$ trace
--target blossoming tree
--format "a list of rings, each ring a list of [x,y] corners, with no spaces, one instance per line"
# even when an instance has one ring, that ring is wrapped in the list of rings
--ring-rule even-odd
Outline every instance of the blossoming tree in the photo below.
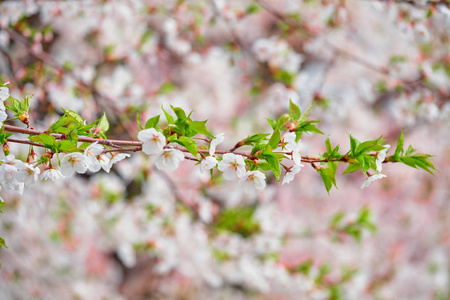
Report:
[[[446,299],[450,291],[448,284],[450,249],[445,231],[450,219],[446,209],[446,152],[449,146],[445,126],[449,119],[448,41],[450,12],[445,1],[364,2],[240,1],[134,1],[26,2],[0,3],[0,123],[0,141],[3,146],[0,169],[4,213],[0,222],[1,288],[9,298],[49,298],[115,299],[243,297],[325,299],[425,298]],[[407,166],[427,172],[408,171]]]

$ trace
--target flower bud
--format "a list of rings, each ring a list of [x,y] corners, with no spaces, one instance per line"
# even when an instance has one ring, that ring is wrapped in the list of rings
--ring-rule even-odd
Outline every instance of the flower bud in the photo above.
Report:
[[[29,125],[30,121],[29,122],[29,117],[28,113],[25,112],[20,115],[19,116],[19,120],[23,123],[27,125]]]
[[[8,156],[10,154],[10,150],[9,146],[5,143],[3,146],[3,151],[5,156]]]

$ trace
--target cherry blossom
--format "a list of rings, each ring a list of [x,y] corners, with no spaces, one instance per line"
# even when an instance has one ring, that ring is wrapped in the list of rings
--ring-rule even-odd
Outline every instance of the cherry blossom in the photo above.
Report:
[[[130,157],[130,154],[126,153],[120,153],[115,155],[110,159],[109,164],[109,168],[110,168],[115,164],[120,161],[126,158]]]
[[[377,172],[381,172],[382,170],[382,164],[386,157],[387,155],[388,150],[389,152],[390,145],[385,145],[383,150],[382,150],[377,154],[376,163],[376,170]]]
[[[283,147],[288,151],[292,151],[292,152],[291,156],[297,166],[301,166],[301,156],[300,151],[304,150],[303,149],[303,145],[300,139],[297,143],[296,140],[295,142],[296,136],[294,132],[289,132],[284,138],[284,142],[287,144]]]
[[[9,93],[9,88],[7,87],[0,87],[0,100],[4,101],[8,98],[10,94]]]
[[[223,178],[227,180],[231,180],[235,178],[236,177],[241,178],[245,173],[245,163],[243,158],[241,155],[231,154],[233,153],[228,153],[223,155],[223,160],[218,163],[218,169],[223,172]]]
[[[387,177],[386,175],[378,173],[379,174],[376,174],[372,175],[365,180],[360,189],[368,187],[372,182],[382,178]]]
[[[18,191],[19,193],[23,193],[24,183],[18,180],[19,170],[25,167],[23,162],[19,160],[18,161],[12,153],[6,157],[6,159],[0,167],[0,182],[6,189]]]
[[[157,157],[156,163],[155,163],[157,168],[161,170],[167,169],[170,170],[175,170],[179,167],[179,163],[184,160],[184,154],[180,150],[174,149],[164,149],[161,154]]]
[[[103,146],[98,144],[98,142],[95,142],[86,148],[84,152],[84,156],[86,157],[86,165],[88,169],[89,170],[93,172],[97,172],[100,170],[101,166],[97,157],[102,153],[104,148]]]
[[[154,128],[150,128],[140,131],[138,134],[138,139],[143,142],[142,149],[142,151],[148,155],[157,154],[158,154],[163,151],[163,149],[166,143],[166,139],[164,135],[160,132],[159,132]]]
[[[210,146],[209,152],[210,156],[213,156],[215,152],[217,145],[223,142],[224,140],[224,133],[221,133],[214,137],[215,138],[211,141]]]
[[[209,170],[213,168],[217,165],[218,162],[216,158],[212,156],[209,156],[207,157],[201,161],[201,172],[204,172],[205,170]]]
[[[254,190],[260,189],[264,189],[266,185],[266,183],[265,178],[266,180],[265,174],[259,171],[247,171],[244,175],[240,180],[240,183],[243,184],[245,192],[252,193],[256,191]]]
[[[80,174],[86,173],[87,169],[87,157],[81,153],[75,152],[76,153],[72,153],[65,155],[61,161],[61,173],[66,177],[72,176],[75,171]]]
[[[59,170],[52,168],[50,168],[42,172],[41,177],[41,179],[46,181],[49,179],[51,179],[53,181],[57,181],[64,178],[64,176]]]
[[[22,163],[18,168],[17,176],[16,177],[18,181],[22,182],[27,185],[33,183],[37,181],[40,173],[40,169],[31,165],[31,164],[26,163]]]
[[[298,165],[296,165],[292,166],[289,170],[287,170],[283,179],[282,184],[283,185],[290,182],[294,179],[295,174],[299,173],[304,165],[302,164]]]

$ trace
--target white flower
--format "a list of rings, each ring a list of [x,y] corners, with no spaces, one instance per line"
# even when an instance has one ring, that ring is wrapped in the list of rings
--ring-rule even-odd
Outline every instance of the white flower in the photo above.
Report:
[[[8,117],[8,116],[5,111],[0,109],[0,124],[4,124],[3,123]]]
[[[40,173],[40,169],[38,168],[33,167],[32,165],[27,163],[23,163],[18,167],[18,171],[16,177],[17,180],[24,183],[25,184],[31,184],[37,181]]]
[[[131,243],[127,242],[123,242],[118,246],[117,250],[117,254],[119,258],[122,262],[127,268],[131,268],[135,266],[136,264],[136,253],[134,248]]]
[[[109,163],[109,168],[110,168],[116,163],[128,157],[130,157],[130,154],[122,153],[120,153],[112,157]]]
[[[180,150],[174,149],[164,149],[160,155],[158,157],[155,164],[158,169],[163,170],[163,169],[176,170],[178,167],[180,162],[184,160],[184,155]]]
[[[56,169],[51,168],[46,170],[41,174],[41,179],[46,181],[49,179],[53,180],[51,181],[56,181],[60,179],[64,178],[64,176],[60,171]]]
[[[425,25],[421,23],[422,24],[417,24],[414,28],[414,34],[416,41],[418,41],[420,43],[426,43],[430,41],[430,34],[428,30]]]
[[[7,98],[8,100],[9,94],[9,88],[7,87],[0,87],[0,100],[5,101]]]
[[[143,142],[142,149],[142,151],[148,155],[157,154],[161,153],[166,143],[166,139],[164,135],[160,132],[159,132],[154,128],[150,128],[140,131],[138,134],[138,139]]]
[[[20,168],[24,168],[24,164],[22,161],[15,159],[14,155],[11,154],[6,157],[6,159],[0,167],[0,183],[9,190],[13,190],[17,191],[22,195],[24,183],[17,180],[17,176]]]
[[[296,174],[300,172],[302,167],[304,167],[304,165],[302,164],[298,165],[295,165],[290,168],[290,170],[286,171],[285,175],[283,179],[282,184],[283,185],[290,182],[294,179],[295,174]]]
[[[100,155],[99,158],[99,163],[101,168],[108,173],[109,173],[112,165],[110,163],[110,158],[105,155]]]
[[[375,174],[367,178],[363,184],[362,183],[361,189],[367,187],[374,181],[380,179],[384,177],[388,177],[386,175],[382,174]]]
[[[87,161],[87,157],[81,153],[75,152],[76,153],[72,153],[65,155],[61,161],[61,173],[66,177],[72,176],[75,171],[80,174],[84,174],[87,170],[87,166],[86,161]]]
[[[209,152],[210,156],[213,156],[215,152],[217,145],[223,142],[224,140],[224,133],[221,133],[214,137],[215,138],[211,141],[210,146]]]
[[[257,189],[264,189],[266,185],[265,176],[265,174],[259,171],[247,171],[244,176],[240,179],[240,183],[245,185],[244,186],[244,190],[249,193],[253,192]]]
[[[390,147],[390,145],[384,145],[384,149],[380,151],[377,155],[376,162],[376,170],[377,172],[381,172],[382,170],[382,163],[385,159],[387,155],[387,153]]]
[[[231,180],[235,178],[236,177],[241,178],[245,173],[245,162],[242,156],[241,155],[237,155],[230,153],[226,153],[228,154],[223,155],[223,160],[219,162],[218,167],[219,170],[223,172],[223,177],[227,180]]]
[[[89,170],[93,172],[95,172],[99,171],[101,167],[97,157],[99,155],[103,152],[104,147],[103,146],[98,144],[98,142],[95,142],[86,148],[84,152],[84,156],[86,157],[86,165]]]
[[[291,156],[297,166],[301,166],[301,156],[300,151],[302,151],[303,147],[303,145],[300,140],[297,142],[295,142],[296,136],[294,132],[289,132],[284,138],[284,142],[287,143],[284,147],[287,151],[292,151],[292,152]]]
[[[207,157],[201,161],[201,170],[202,174],[205,170],[209,170],[213,168],[217,165],[218,162],[216,158],[212,156],[209,156]]]
[[[259,39],[253,44],[252,49],[254,53],[257,60],[261,62],[265,62],[269,60],[274,54],[275,50],[275,42],[274,38],[265,39],[263,38]]]

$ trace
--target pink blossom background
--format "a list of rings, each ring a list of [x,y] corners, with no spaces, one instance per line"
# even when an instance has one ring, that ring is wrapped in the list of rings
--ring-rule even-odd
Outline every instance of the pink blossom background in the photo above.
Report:
[[[450,10],[446,4],[435,5],[422,1],[399,3],[376,1],[131,1],[5,1],[0,4],[0,72],[3,82],[9,81],[12,97],[34,94],[30,116],[35,129],[44,130],[62,113],[61,107],[72,109],[91,122],[105,111],[111,123],[110,138],[137,140],[136,112],[144,120],[162,113],[161,107],[177,106],[192,112],[195,120],[205,120],[214,134],[225,132],[225,140],[218,148],[229,149],[248,135],[272,131],[265,118],[276,118],[287,111],[290,98],[304,111],[312,102],[311,118],[321,120],[319,127],[326,135],[303,135],[306,156],[326,152],[325,141],[328,134],[333,145],[340,144],[342,154],[349,150],[348,133],[362,141],[377,138],[382,134],[394,150],[401,128],[405,127],[405,145],[412,145],[422,153],[431,153],[438,172],[434,176],[398,163],[383,165],[384,178],[361,190],[365,177],[359,172],[340,176],[345,166],[339,168],[336,188],[328,195],[317,172],[307,164],[289,185],[280,186],[270,177],[265,191],[248,195],[237,182],[210,181],[209,175],[200,173],[194,162],[184,161],[176,171],[160,172],[139,152],[114,167],[112,172],[70,177],[58,182],[40,182],[26,189],[22,196],[2,189],[4,204],[0,218],[0,233],[9,248],[0,250],[0,299],[449,299],[450,299],[450,198],[449,69]],[[262,231],[248,239],[230,232],[214,232],[214,218],[221,209],[256,204],[255,217]],[[330,220],[337,212],[345,212],[344,222],[353,222],[362,207],[370,208],[378,231],[365,231],[359,243],[344,233],[337,242],[328,228]],[[309,275],[291,272],[291,268],[311,258],[314,262]],[[314,281],[321,266],[327,264],[331,269],[322,285]],[[343,267],[357,272],[350,280],[340,283]],[[24,158],[28,147],[10,144],[13,153]],[[283,69],[294,76],[289,83],[276,77]],[[329,291],[334,282],[339,286],[339,298]],[[213,254],[218,249],[229,257],[222,261]],[[198,212],[199,219],[192,217],[185,204]],[[280,30],[281,18],[290,29]],[[254,5],[260,9],[249,14]],[[149,206],[157,211],[149,215]]]

